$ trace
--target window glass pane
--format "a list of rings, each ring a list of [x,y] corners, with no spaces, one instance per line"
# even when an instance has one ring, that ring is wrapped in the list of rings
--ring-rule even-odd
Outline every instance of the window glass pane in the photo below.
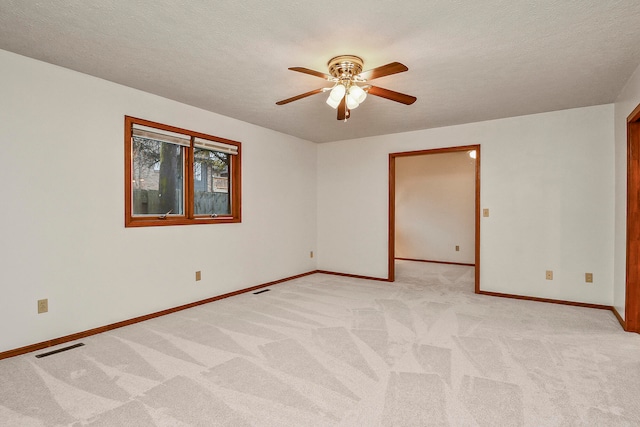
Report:
[[[230,158],[229,154],[217,151],[196,147],[194,149],[194,215],[231,215],[230,202],[229,182],[230,176],[229,172]]]
[[[179,145],[147,138],[133,136],[133,150],[132,215],[141,215],[184,214],[184,148]]]

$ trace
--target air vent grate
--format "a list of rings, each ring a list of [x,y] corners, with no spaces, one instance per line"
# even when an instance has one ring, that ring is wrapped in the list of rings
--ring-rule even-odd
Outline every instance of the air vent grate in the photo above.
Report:
[[[45,357],[59,353],[69,350],[84,346],[84,344],[83,343],[79,343],[74,345],[62,348],[56,350],[41,354],[34,356],[37,358],[41,358]]]

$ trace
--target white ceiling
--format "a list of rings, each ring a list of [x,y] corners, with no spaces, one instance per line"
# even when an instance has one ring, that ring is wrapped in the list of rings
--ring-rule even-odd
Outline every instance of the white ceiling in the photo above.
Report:
[[[11,51],[316,142],[324,142],[393,133],[612,102],[640,62],[640,0],[456,0],[353,0],[349,1],[251,0],[222,1],[172,0],[0,0],[0,49]],[[374,80],[375,85],[416,96],[419,100],[410,107],[371,95],[352,115],[347,123],[340,122],[321,94],[278,107],[276,101],[328,85],[319,78],[286,70],[293,65],[326,72],[326,61],[339,54],[354,54],[363,57],[367,70],[396,60],[406,65],[410,71]]]

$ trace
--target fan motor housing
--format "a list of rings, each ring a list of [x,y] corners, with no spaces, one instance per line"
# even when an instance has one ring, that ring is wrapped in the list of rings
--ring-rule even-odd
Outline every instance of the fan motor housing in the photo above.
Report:
[[[360,57],[353,55],[341,55],[333,58],[328,61],[327,65],[329,69],[329,73],[334,77],[339,79],[341,78],[355,76],[362,72],[364,62]]]

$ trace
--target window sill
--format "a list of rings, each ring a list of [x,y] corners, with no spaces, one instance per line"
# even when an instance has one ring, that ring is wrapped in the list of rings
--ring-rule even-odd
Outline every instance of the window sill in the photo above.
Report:
[[[163,226],[185,225],[204,224],[238,223],[241,223],[241,218],[237,218],[229,216],[222,216],[214,218],[207,217],[187,218],[182,217],[174,218],[169,217],[165,219],[153,218],[129,218],[125,220],[125,227],[140,227]]]

